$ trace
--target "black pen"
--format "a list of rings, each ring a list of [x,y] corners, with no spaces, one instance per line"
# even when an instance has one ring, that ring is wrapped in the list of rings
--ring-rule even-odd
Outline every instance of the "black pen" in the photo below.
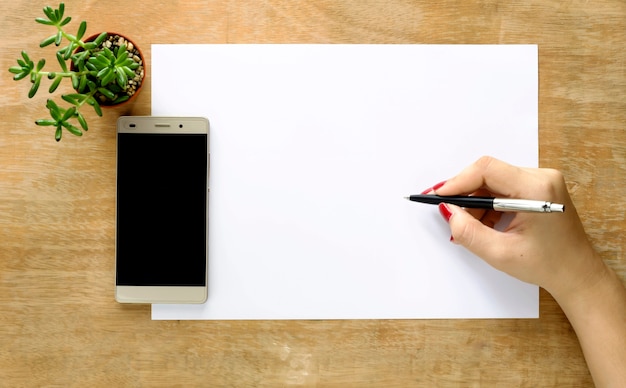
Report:
[[[489,209],[504,212],[534,212],[545,213],[558,212],[563,213],[566,207],[562,204],[558,204],[546,201],[531,200],[488,197],[474,196],[442,196],[427,194],[411,195],[404,198],[411,201],[429,204],[433,204],[448,203],[467,208]]]

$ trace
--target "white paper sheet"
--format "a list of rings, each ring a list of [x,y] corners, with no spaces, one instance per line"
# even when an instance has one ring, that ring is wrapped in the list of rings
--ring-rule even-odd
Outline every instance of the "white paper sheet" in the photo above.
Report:
[[[211,122],[210,222],[209,233],[209,300],[204,305],[152,305],[152,319],[385,319],[408,318],[525,318],[538,316],[538,288],[521,282],[490,267],[449,240],[449,230],[435,207],[406,201],[403,196],[420,191],[451,176],[485,153],[515,164],[536,167],[538,159],[538,62],[536,45],[152,45],[152,115],[206,116]]]

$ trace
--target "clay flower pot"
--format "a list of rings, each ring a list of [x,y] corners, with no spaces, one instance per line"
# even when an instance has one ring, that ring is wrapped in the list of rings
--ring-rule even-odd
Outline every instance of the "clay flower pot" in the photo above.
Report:
[[[137,45],[130,39],[120,34],[112,32],[108,32],[108,37],[98,46],[102,48],[105,47],[112,51],[116,50],[123,45],[126,45],[128,57],[133,59],[139,65],[134,71],[134,77],[127,76],[127,83],[125,89],[118,86],[115,80],[106,87],[115,97],[107,96],[98,91],[94,96],[100,106],[107,107],[117,106],[132,101],[142,88],[145,76],[146,66],[143,54]],[[100,35],[98,34],[85,39],[85,42],[92,42]],[[72,62],[71,69],[76,72],[76,66]],[[79,48],[74,53],[80,53],[83,49]],[[76,88],[77,92],[81,92],[81,88]],[[91,78],[91,75],[86,78]]]

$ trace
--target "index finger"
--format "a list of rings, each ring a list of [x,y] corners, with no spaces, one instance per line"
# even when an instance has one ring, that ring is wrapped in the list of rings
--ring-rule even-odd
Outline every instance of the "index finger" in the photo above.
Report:
[[[516,198],[524,198],[526,190],[529,184],[529,174],[523,169],[489,156],[483,156],[460,173],[447,181],[443,186],[436,190],[437,195],[449,195],[472,194],[481,189],[485,189],[491,193],[499,196]]]

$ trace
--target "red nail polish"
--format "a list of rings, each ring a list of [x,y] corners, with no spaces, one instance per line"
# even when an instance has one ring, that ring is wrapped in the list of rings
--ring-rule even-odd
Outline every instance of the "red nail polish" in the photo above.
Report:
[[[453,214],[448,205],[444,203],[440,203],[438,206],[440,213],[444,219],[448,222]]]
[[[432,187],[432,190],[435,191],[443,186],[446,182],[447,181],[443,181],[438,183]]]
[[[446,181],[442,181],[427,189],[422,192],[421,194],[424,195],[431,193],[440,188],[446,183]]]

